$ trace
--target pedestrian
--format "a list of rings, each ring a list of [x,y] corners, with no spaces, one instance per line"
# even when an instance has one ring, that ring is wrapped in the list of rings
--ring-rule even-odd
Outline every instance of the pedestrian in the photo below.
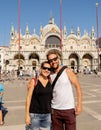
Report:
[[[52,124],[53,130],[63,130],[64,125],[65,126],[65,130],[76,130],[76,115],[79,115],[81,113],[82,109],[82,96],[81,87],[77,77],[71,69],[67,67],[67,69],[66,67],[62,73],[61,73],[56,82],[53,89],[53,95],[51,107],[52,107]],[[63,68],[62,67],[60,64],[61,60],[61,55],[58,51],[53,49],[54,50],[50,50],[47,54],[47,57],[48,61],[50,64],[53,71],[54,72],[50,75],[52,82],[52,86],[54,81],[54,80],[59,71]],[[77,97],[77,103],[75,107],[74,103],[74,97],[72,89],[73,85],[76,89]]]
[[[51,69],[50,64],[49,65],[48,61],[43,61],[45,62],[42,62],[40,69],[40,73],[38,77],[36,78],[38,79],[33,78],[35,79],[30,79],[29,83],[28,84],[28,92],[26,102],[26,110],[25,119],[26,126],[27,130],[29,125],[30,130],[50,130],[51,128],[51,106],[52,90],[51,83],[49,78]]]
[[[19,71],[19,77],[21,80],[23,76],[23,72],[21,68]]]
[[[4,89],[4,85],[0,83],[0,125],[3,125],[4,123],[3,119],[3,115],[2,112],[3,114],[2,109],[2,101]]]

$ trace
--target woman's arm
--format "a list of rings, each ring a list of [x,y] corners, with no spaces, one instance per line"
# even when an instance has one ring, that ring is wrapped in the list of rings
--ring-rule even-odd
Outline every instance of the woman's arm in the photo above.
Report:
[[[28,88],[26,101],[25,108],[26,108],[25,113],[25,122],[28,126],[31,122],[30,121],[30,117],[29,112],[30,106],[32,95],[34,88],[34,81],[35,80],[31,79],[28,84]]]

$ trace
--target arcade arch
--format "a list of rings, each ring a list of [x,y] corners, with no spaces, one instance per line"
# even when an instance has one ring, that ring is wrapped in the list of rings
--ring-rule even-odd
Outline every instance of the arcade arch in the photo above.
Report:
[[[29,59],[29,64],[28,62],[29,66],[33,67],[32,68],[32,70],[36,69],[36,67],[39,63],[39,56],[35,53],[31,53],[29,56],[28,61]]]
[[[20,53],[19,55],[19,53],[15,55],[14,58],[15,63],[18,69],[20,66],[20,69],[23,69],[24,67],[25,61],[25,57]]]
[[[86,67],[90,72],[92,70],[93,62],[93,57],[89,54],[85,54],[82,58],[82,65],[83,71]]]
[[[77,70],[78,72],[79,68],[79,58],[77,54],[73,53],[69,56],[70,66],[73,70]]]

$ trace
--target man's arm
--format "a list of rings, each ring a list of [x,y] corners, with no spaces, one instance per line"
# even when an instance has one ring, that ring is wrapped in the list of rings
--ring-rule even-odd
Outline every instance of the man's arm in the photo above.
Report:
[[[74,74],[74,72],[70,69],[68,68],[66,69],[67,73],[68,76],[70,81],[76,89],[77,99],[76,112],[77,116],[78,115],[81,113],[82,109],[82,93],[81,86],[78,79],[76,74]]]

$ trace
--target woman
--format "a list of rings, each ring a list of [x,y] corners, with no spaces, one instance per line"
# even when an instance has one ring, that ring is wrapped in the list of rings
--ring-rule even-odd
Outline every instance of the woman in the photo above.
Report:
[[[32,79],[30,80],[28,86],[28,92],[26,102],[26,117],[25,122],[27,126],[30,126],[30,129],[33,130],[37,130],[41,129],[46,130],[50,130],[51,128],[51,106],[52,90],[51,84],[49,78],[49,77],[51,69],[50,64],[46,61],[45,61],[41,64],[40,73],[38,77],[36,82],[34,79]]]

